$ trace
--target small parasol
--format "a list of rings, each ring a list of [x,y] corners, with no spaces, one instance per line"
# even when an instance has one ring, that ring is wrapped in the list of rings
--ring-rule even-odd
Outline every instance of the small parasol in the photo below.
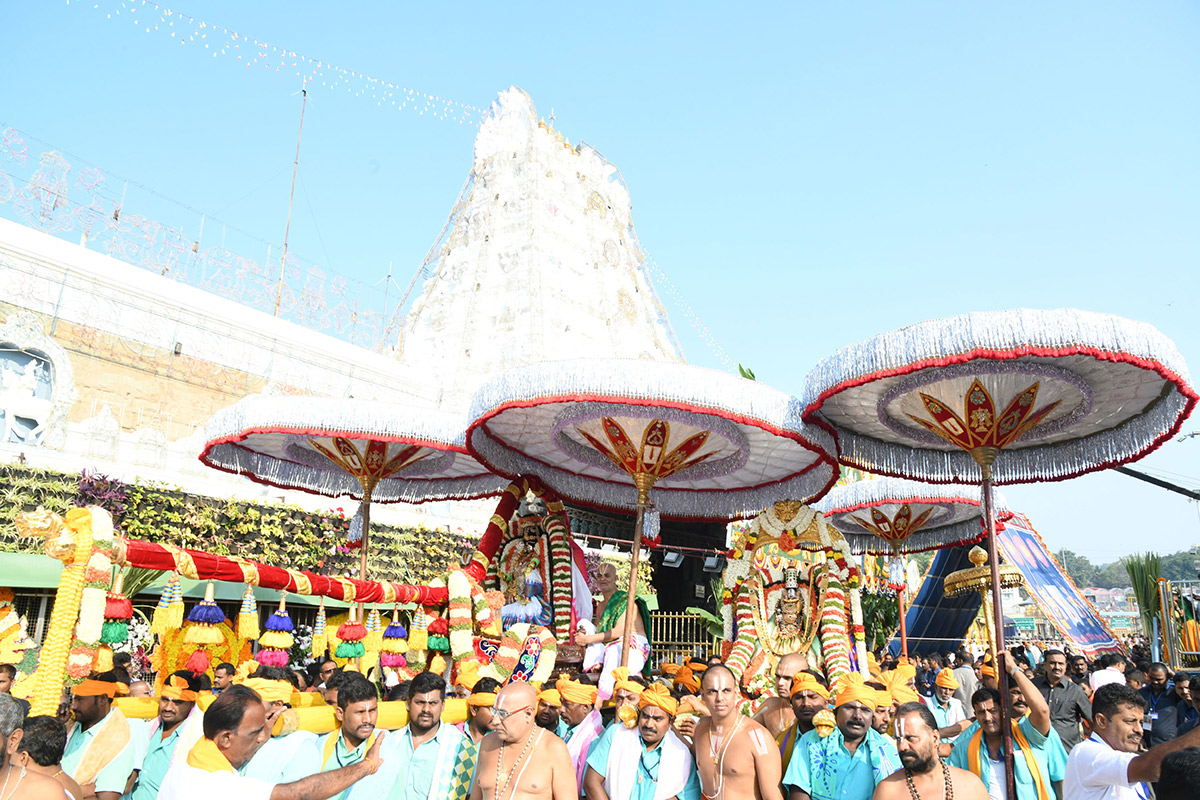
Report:
[[[978,488],[959,485],[935,485],[888,477],[881,477],[836,485],[817,505],[827,520],[841,532],[855,552],[876,555],[890,555],[889,585],[897,590],[901,655],[908,656],[905,618],[903,560],[900,555],[977,542],[987,537]],[[1011,516],[1002,498],[996,494],[1000,518]]]
[[[823,360],[806,376],[804,417],[837,436],[842,463],[876,473],[938,483],[980,481],[992,574],[993,614],[1001,615],[993,485],[1063,479],[1129,462],[1145,455],[1175,434],[1198,400],[1188,383],[1186,365],[1172,342],[1150,325],[1107,315],[1067,309],[1020,310],[975,313],[924,322],[854,344]],[[996,620],[997,670],[1002,693],[1008,690],[1002,662],[1003,624]],[[1006,755],[1009,786],[1013,778],[1011,755]],[[1007,710],[1001,723],[1008,736]]]
[[[954,597],[971,592],[979,592],[981,599],[985,628],[987,632],[989,646],[993,653],[999,652],[996,646],[996,637],[989,600],[989,588],[993,580],[993,570],[988,564],[989,559],[987,551],[975,545],[967,556],[974,566],[953,572],[944,578],[944,594],[948,597]],[[998,566],[996,571],[1001,589],[1022,587],[1025,582],[1020,570],[1014,565],[1006,563]]]
[[[560,494],[585,505],[619,511],[637,511],[621,664],[626,664],[633,621],[637,568],[643,537],[656,544],[658,512],[675,519],[724,520],[755,514],[782,495],[809,502],[827,491],[837,477],[832,437],[802,425],[795,398],[757,382],[683,364],[627,360],[583,360],[544,363],[502,373],[481,386],[473,401],[467,445],[480,461],[504,475],[533,474]]]
[[[371,502],[421,502],[452,499],[471,499],[500,493],[506,482],[494,475],[465,451],[462,419],[437,409],[409,407],[392,403],[331,398],[253,396],[216,413],[206,426],[207,444],[199,459],[208,466],[280,488],[300,490],[332,497],[347,495],[361,500],[360,580],[367,580],[367,559]]]

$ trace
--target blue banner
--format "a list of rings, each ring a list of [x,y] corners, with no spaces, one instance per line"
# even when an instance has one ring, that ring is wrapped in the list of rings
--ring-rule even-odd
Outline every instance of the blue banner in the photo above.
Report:
[[[1116,635],[1097,611],[1082,594],[1051,554],[1038,534],[1023,515],[1016,516],[998,526],[998,540],[1004,561],[1018,566],[1026,581],[1026,590],[1074,650],[1092,659],[1106,652],[1121,652],[1122,648]]]

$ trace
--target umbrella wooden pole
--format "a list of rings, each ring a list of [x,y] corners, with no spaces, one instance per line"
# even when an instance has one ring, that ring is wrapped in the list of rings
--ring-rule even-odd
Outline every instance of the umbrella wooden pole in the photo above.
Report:
[[[638,502],[634,536],[630,562],[630,574],[628,583],[622,640],[620,666],[627,666],[630,646],[634,628],[634,618],[637,613],[636,598],[637,580],[645,513],[650,504],[649,492],[655,481],[655,476],[639,473],[633,476],[638,490]]]
[[[904,588],[902,587],[898,592],[899,622],[899,630],[901,650],[901,657],[907,659],[908,654],[905,613]]]
[[[982,475],[982,500],[987,536],[987,546],[990,562],[992,611],[994,618],[994,651],[993,664],[1001,697],[1000,708],[1008,798],[1016,797],[1012,734],[1009,710],[1009,687],[1004,639],[1003,613],[993,492],[992,464],[999,452],[997,448],[981,447],[970,452],[980,467]]]
[[[359,581],[367,581],[367,568],[371,504],[373,491],[377,483],[369,479],[359,478],[363,491],[363,497],[359,508],[362,514],[362,534],[360,545]],[[365,603],[358,602],[357,607],[359,621],[366,625]],[[362,659],[358,658],[355,662],[361,671]]]

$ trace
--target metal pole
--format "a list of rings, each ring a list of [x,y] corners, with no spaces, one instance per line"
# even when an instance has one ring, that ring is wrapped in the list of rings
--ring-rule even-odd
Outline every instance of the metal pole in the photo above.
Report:
[[[294,190],[298,168],[298,159],[301,141],[304,113],[306,107],[307,95],[306,89],[302,88],[302,108],[298,133],[297,143],[291,187],[287,219],[285,227],[285,233],[277,291],[273,315],[278,316],[282,296],[288,241],[290,230],[290,220],[294,195]]]
[[[999,451],[994,448],[979,448],[971,453],[982,469],[982,499],[986,527],[991,576],[991,587],[995,632],[994,664],[1000,695],[1001,734],[1003,742],[1007,791],[1007,797],[1016,798],[1013,745],[1009,708],[1009,690],[1004,643],[1003,612],[999,571],[999,563],[993,495],[992,464]]]
[[[650,504],[649,492],[656,480],[656,476],[640,472],[633,475],[633,479],[638,492],[637,511],[633,544],[630,562],[630,571],[623,628],[620,666],[627,666],[629,650],[634,628],[634,616],[637,612],[636,599],[637,578],[644,524],[644,516]]]

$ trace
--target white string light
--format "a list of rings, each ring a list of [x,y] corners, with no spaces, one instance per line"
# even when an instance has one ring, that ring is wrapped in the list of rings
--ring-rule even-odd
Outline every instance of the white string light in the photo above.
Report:
[[[309,83],[332,89],[342,89],[356,97],[368,97],[381,107],[387,105],[399,111],[412,110],[419,115],[476,127],[480,124],[483,108],[398,85],[389,81],[344,68],[250,37],[216,24],[201,20],[149,0],[120,0],[116,3],[95,2],[92,7],[111,21],[124,15],[133,25],[149,34],[162,34],[183,46],[193,44],[211,53],[212,57],[224,56],[232,58],[250,68],[260,67],[276,73],[291,73]]]

